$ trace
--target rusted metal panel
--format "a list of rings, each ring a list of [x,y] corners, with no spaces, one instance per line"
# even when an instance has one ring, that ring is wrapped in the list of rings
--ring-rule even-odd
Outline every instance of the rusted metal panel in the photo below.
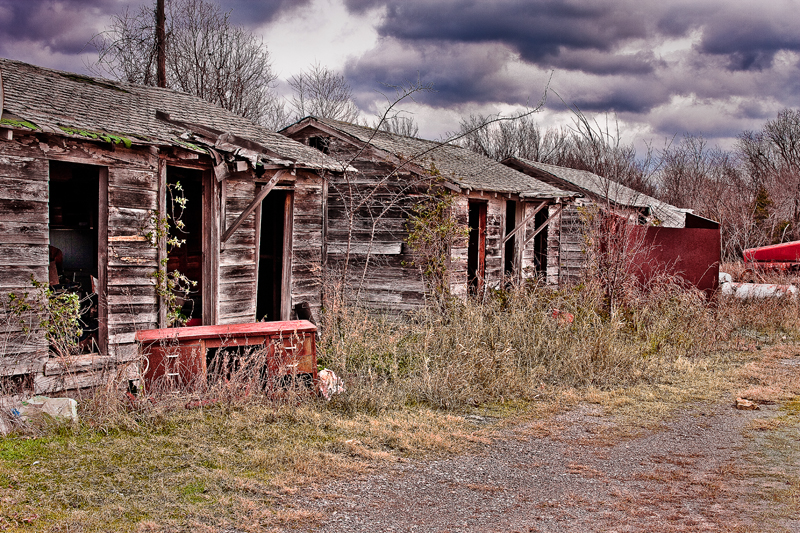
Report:
[[[253,347],[266,349],[266,369],[268,377],[277,378],[289,375],[308,374],[316,381],[317,375],[315,336],[317,329],[315,325],[305,320],[264,322],[241,324],[143,330],[135,334],[148,363],[144,376],[147,388],[162,383],[186,387],[204,383],[207,371],[207,350],[218,348]]]

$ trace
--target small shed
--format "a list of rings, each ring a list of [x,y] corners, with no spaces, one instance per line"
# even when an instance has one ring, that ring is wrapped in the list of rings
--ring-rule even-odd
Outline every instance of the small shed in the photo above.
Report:
[[[36,393],[97,385],[107,379],[110,371],[136,373],[135,331],[168,326],[164,292],[157,290],[157,280],[168,270],[178,270],[195,283],[182,309],[191,323],[207,325],[290,319],[295,305],[305,301],[313,312],[321,303],[327,175],[341,171],[341,165],[319,152],[198,98],[167,89],[145,87],[44,68],[0,58],[3,86],[2,117],[0,125],[0,298],[7,304],[7,294],[32,291],[31,279],[90,298],[92,302],[85,329],[93,335],[85,351],[65,359],[52,357],[43,333],[23,336],[18,321],[2,307],[0,376],[31,376]],[[157,220],[180,209],[170,199],[177,193],[188,200],[180,216],[186,227],[172,234],[186,243],[171,250]]]
[[[607,212],[616,213],[627,219],[634,215],[637,223],[649,227],[639,231],[641,244],[648,248],[648,253],[640,254],[641,270],[648,273],[652,272],[654,263],[664,266],[701,290],[712,291],[717,287],[720,258],[720,223],[694,214],[692,210],[676,207],[634,190],[610,179],[586,171],[546,164],[516,157],[509,157],[501,162],[505,165],[558,188],[580,193],[583,197],[564,209],[552,235],[557,244],[560,269],[552,272],[549,278],[551,283],[566,283],[578,280],[586,267],[585,233],[579,210],[582,205],[596,205]]]
[[[407,245],[409,213],[432,184],[454,191],[455,198],[451,208],[458,222],[469,229],[469,235],[452,247],[450,257],[450,287],[453,294],[481,293],[485,287],[545,275],[554,265],[546,229],[561,209],[582,194],[553,186],[460,146],[400,135],[331,119],[307,117],[281,131],[284,135],[315,148],[337,160],[358,170],[357,174],[342,173],[331,177],[327,216],[327,251],[329,271],[346,268],[345,279],[360,301],[370,306],[399,311],[412,309],[425,303],[425,286],[418,269],[413,267],[413,254]]]

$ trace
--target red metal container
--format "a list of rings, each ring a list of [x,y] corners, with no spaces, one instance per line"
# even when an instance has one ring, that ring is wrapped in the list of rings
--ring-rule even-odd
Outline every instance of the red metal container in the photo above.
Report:
[[[224,348],[249,347],[266,350],[267,375],[272,378],[281,378],[287,376],[308,375],[315,383],[317,379],[316,347],[315,343],[316,325],[304,320],[297,321],[263,322],[240,324],[142,330],[135,334],[148,363],[144,376],[146,387],[151,387],[160,382],[172,386],[185,387],[205,382],[209,350]]]

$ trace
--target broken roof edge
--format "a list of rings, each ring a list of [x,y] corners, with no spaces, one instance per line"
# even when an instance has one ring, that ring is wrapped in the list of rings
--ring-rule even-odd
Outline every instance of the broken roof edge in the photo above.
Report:
[[[493,166],[502,167],[502,162],[477,154],[462,146],[446,141],[437,141],[385,131],[372,127],[333,119],[329,119],[308,115],[283,128],[277,132],[289,137],[307,128],[314,128],[322,133],[336,137],[356,147],[368,147],[390,162],[401,168],[420,174],[431,174],[431,170],[422,165],[429,163],[439,171],[439,176],[451,184],[451,189],[469,192],[474,191],[501,194],[512,194],[533,199],[540,198],[569,198],[583,196],[578,192],[563,190],[540,181],[540,183],[552,189],[552,192],[535,191],[526,187],[509,187],[500,185],[495,187],[475,186],[468,178],[444,171],[438,168],[435,154],[438,150],[453,149],[469,153],[474,157],[485,157],[488,169]],[[378,136],[405,139],[412,142],[429,144],[424,150],[408,158],[399,151],[395,152],[378,146],[371,141]],[[352,127],[365,131],[370,136],[366,139],[346,129]],[[517,171],[526,178],[538,181],[533,177]]]

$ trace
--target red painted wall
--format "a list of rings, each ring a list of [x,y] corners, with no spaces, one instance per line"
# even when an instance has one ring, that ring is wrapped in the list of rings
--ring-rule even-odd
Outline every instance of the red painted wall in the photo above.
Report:
[[[679,276],[692,285],[709,293],[713,292],[718,286],[721,246],[719,229],[645,227],[641,226],[634,229],[638,232],[636,240],[639,252],[635,258],[640,277],[644,280],[656,273],[663,272]]]

